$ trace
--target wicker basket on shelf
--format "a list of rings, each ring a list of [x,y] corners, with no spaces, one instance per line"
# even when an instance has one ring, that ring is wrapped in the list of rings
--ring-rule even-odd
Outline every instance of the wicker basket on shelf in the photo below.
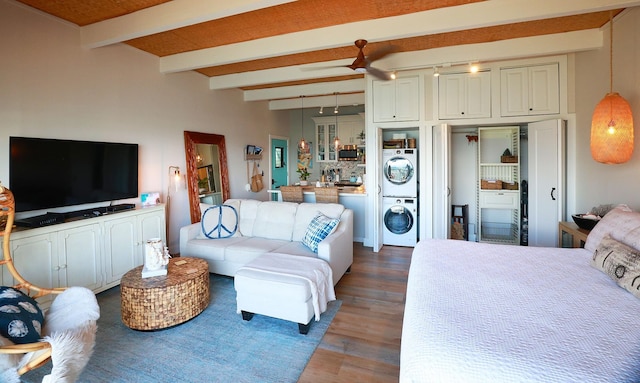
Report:
[[[516,182],[504,182],[503,180],[502,184],[502,188],[506,190],[518,190],[518,183]]]
[[[502,189],[502,184],[503,184],[501,180],[486,180],[482,179],[481,182],[481,189],[495,190],[499,190]]]
[[[502,157],[501,155],[501,163],[517,163],[518,161],[518,156],[507,156],[503,155]]]

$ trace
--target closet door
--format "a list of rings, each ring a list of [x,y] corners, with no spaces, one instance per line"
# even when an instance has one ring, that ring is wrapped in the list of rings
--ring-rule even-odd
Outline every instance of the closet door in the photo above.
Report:
[[[432,218],[433,222],[433,238],[446,239],[450,237],[451,214],[451,187],[450,183],[451,175],[451,150],[450,146],[451,138],[451,127],[447,124],[433,126],[433,182],[432,186],[433,200],[433,214]]]
[[[558,222],[563,219],[565,206],[565,138],[566,122],[562,120],[550,120],[528,124],[528,147],[529,165],[528,172],[529,176],[528,191],[529,200],[528,207],[529,226],[528,235],[528,246],[535,246],[556,247],[558,242]]]

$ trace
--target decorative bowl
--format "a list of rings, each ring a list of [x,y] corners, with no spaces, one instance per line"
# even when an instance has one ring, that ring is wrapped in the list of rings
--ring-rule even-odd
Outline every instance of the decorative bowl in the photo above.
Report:
[[[599,221],[599,219],[584,218],[582,217],[586,214],[573,214],[572,216],[573,220],[578,226],[579,228],[587,230],[592,230]]]

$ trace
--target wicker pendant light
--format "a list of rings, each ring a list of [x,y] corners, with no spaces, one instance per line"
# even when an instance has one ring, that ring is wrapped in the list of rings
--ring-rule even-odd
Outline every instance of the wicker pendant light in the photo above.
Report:
[[[618,164],[626,162],[631,158],[634,147],[634,138],[633,117],[629,103],[621,96],[612,90],[613,74],[613,22],[610,15],[610,92],[599,102],[594,111],[592,119],[591,134],[591,152],[592,156],[596,161],[607,164]]]

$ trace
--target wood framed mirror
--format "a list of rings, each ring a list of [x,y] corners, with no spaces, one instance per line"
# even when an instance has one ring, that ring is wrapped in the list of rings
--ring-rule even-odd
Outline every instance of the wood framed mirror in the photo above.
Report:
[[[230,198],[229,177],[227,167],[227,160],[225,139],[224,135],[184,131],[184,135],[186,162],[187,171],[186,176],[186,181],[188,189],[191,223],[200,222],[201,213],[199,205],[201,201],[198,182],[199,181],[198,168],[203,165],[199,163],[200,157],[198,149],[202,145],[208,145],[215,146],[213,153],[217,153],[217,166],[213,167],[219,169],[219,174],[213,174],[219,177],[220,190],[216,192],[221,193],[221,200],[224,201]]]

